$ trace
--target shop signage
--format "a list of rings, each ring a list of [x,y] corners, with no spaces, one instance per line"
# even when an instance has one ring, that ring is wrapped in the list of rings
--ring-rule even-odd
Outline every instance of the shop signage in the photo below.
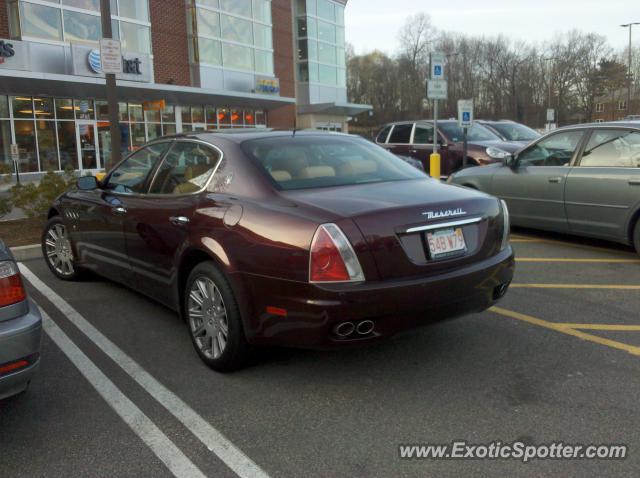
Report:
[[[73,74],[82,76],[103,77],[105,76],[100,50],[80,45],[73,44],[72,47],[72,52]],[[151,82],[151,63],[149,55],[138,53],[122,52],[121,56],[122,72],[115,75],[118,79],[143,82]]]
[[[280,94],[280,89],[279,78],[265,77],[256,77],[255,89],[255,93],[261,94],[278,95]]]
[[[160,111],[164,109],[166,105],[166,103],[164,99],[160,100],[155,100],[143,101],[143,104],[144,110],[151,111]]]
[[[102,72],[109,74],[115,74],[122,73],[124,68],[122,58],[121,45],[120,41],[107,38],[100,39],[100,55]]]
[[[4,39],[0,39],[0,68],[20,70],[29,70],[29,47],[27,42],[17,41]]]

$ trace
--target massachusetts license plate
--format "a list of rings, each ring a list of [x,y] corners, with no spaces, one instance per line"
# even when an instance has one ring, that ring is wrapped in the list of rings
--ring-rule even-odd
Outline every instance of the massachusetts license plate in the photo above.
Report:
[[[427,241],[431,259],[439,259],[463,254],[466,250],[466,245],[463,233],[461,228],[449,228],[427,233]]]

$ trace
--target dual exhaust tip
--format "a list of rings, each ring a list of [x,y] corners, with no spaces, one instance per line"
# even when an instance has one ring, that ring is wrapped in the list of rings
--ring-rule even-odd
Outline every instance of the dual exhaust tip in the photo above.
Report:
[[[369,320],[364,320],[357,323],[351,322],[343,322],[335,326],[333,330],[336,335],[341,338],[346,338],[351,336],[355,334],[362,336],[368,335],[374,331],[375,325],[373,321]]]

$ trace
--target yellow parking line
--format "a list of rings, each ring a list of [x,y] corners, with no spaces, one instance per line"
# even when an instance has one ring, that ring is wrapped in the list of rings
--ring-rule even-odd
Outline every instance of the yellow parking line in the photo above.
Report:
[[[570,323],[558,323],[559,326],[577,329],[594,330],[617,331],[640,331],[640,325],[630,325],[608,324],[592,324]]]
[[[619,285],[597,284],[552,284],[530,283],[512,283],[509,288],[529,288],[552,289],[600,289],[623,290],[640,290],[640,285]]]
[[[512,243],[539,243],[544,241],[537,239],[527,239],[511,238],[510,241]]]
[[[556,262],[563,263],[561,262],[574,263],[640,263],[640,259],[616,259],[594,258],[578,259],[580,258],[516,258],[516,262]]]
[[[525,322],[579,338],[588,341],[620,350],[622,350],[634,355],[640,356],[640,347],[635,346],[589,334],[560,324],[547,321],[524,314],[494,306],[488,311],[507,317]]]

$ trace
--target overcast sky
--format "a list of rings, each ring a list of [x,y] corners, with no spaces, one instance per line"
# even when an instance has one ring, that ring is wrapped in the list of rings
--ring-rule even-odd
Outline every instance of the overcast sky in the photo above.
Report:
[[[346,40],[354,45],[357,54],[377,49],[390,53],[396,50],[398,32],[409,15],[421,12],[429,13],[435,26],[443,30],[461,32],[476,35],[493,35],[502,34],[514,39],[519,39],[535,42],[543,42],[558,32],[564,32],[574,28],[587,32],[595,32],[606,36],[614,49],[624,48],[628,43],[628,29],[623,29],[618,25],[631,22],[640,22],[640,0],[349,0],[346,10]],[[640,45],[640,26],[634,26],[634,45]]]

